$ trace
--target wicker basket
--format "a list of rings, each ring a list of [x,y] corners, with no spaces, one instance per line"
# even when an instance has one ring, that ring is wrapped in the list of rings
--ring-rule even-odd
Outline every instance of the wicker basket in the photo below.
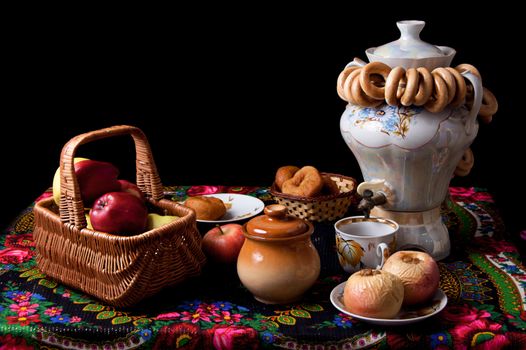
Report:
[[[323,175],[329,176],[337,185],[340,191],[340,194],[312,197],[302,197],[285,194],[279,191],[275,183],[272,184],[270,191],[277,203],[284,205],[288,208],[288,213],[302,219],[319,222],[324,221],[330,221],[338,219],[344,216],[350,206],[356,199],[355,195],[356,191],[357,182],[354,178],[336,174],[328,173],[320,173]]]
[[[65,284],[83,291],[100,299],[109,304],[120,307],[131,306],[144,298],[154,294],[164,287],[182,282],[188,277],[198,275],[205,261],[201,248],[201,237],[196,228],[196,218],[193,210],[171,201],[163,199],[163,190],[147,139],[140,129],[129,126],[116,126],[79,135],[70,140],[64,147],[61,154],[61,194],[60,211],[51,198],[38,202],[34,207],[35,223],[34,236],[37,252],[36,261],[41,271]],[[137,184],[151,205],[168,214],[180,216],[178,220],[135,236],[119,236],[94,231],[86,228],[84,208],[74,170],[73,160],[78,146],[92,141],[119,135],[131,135],[135,143]]]

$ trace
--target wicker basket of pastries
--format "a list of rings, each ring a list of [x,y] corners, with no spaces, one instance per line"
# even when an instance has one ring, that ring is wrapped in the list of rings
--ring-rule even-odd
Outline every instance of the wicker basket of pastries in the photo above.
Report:
[[[35,222],[34,236],[37,252],[36,261],[41,271],[58,281],[94,296],[111,305],[122,307],[130,306],[168,286],[180,283],[189,277],[198,275],[205,261],[201,248],[201,238],[196,228],[195,212],[187,207],[163,198],[163,189],[147,139],[140,129],[130,126],[116,126],[75,136],[63,148],[60,160],[59,206],[52,197],[37,203],[34,208]],[[136,154],[136,184],[147,215],[165,215],[174,218],[159,225],[145,225],[143,230],[126,235],[104,232],[95,228],[95,214],[91,214],[91,223],[87,223],[86,204],[82,197],[83,192],[79,184],[80,174],[76,174],[74,157],[78,146],[101,139],[121,135],[129,135],[134,139]],[[98,200],[92,203],[91,213],[97,208]],[[110,226],[118,221],[109,221]]]
[[[352,203],[356,201],[356,190],[357,182],[354,178],[337,174],[320,172],[315,168],[311,166],[307,166],[300,168],[293,166],[282,166],[276,173],[275,180],[270,189],[270,193],[279,204],[285,205],[288,209],[288,213],[297,217],[311,221],[330,221],[338,219],[344,216]]]

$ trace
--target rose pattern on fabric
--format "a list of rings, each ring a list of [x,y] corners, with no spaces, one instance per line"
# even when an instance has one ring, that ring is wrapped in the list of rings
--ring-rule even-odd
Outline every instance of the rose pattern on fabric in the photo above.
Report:
[[[215,326],[213,334],[213,345],[216,350],[231,350],[240,349],[238,350],[247,349],[258,349],[259,347],[258,333],[252,328],[244,326],[235,326],[231,325],[229,326]]]
[[[31,250],[23,248],[6,248],[1,250],[0,251],[0,264],[19,264],[28,261],[32,258],[33,254]]]
[[[34,247],[35,245],[32,234],[30,233],[26,233],[24,234],[19,234],[6,236],[5,245],[6,247],[13,248],[23,248]]]
[[[444,320],[448,322],[455,323],[469,323],[479,319],[488,318],[492,315],[485,310],[480,310],[466,304],[461,305],[447,305],[444,309],[440,314],[440,317]]]
[[[479,319],[467,324],[459,325],[452,329],[451,332],[453,338],[455,349],[502,349],[511,344],[509,339],[503,333],[501,324],[493,323],[485,319]]]
[[[222,193],[225,187],[223,186],[192,186],[187,192],[188,197],[189,196],[199,196],[218,193]]]
[[[106,305],[72,288],[64,286],[41,273],[36,266],[32,232],[33,218],[30,209],[24,211],[21,218],[0,235],[0,349],[31,349],[43,344],[51,348],[90,349],[161,349],[178,347],[183,349],[220,348],[282,347],[324,349],[372,347],[385,348],[390,345],[396,348],[471,349],[497,349],[502,346],[526,348],[526,314],[523,295],[526,285],[526,274],[515,246],[498,235],[500,222],[494,219],[493,201],[488,193],[478,188],[450,188],[451,198],[464,204],[455,213],[458,222],[476,216],[478,236],[474,236],[475,230],[461,233],[470,238],[462,256],[453,256],[438,265],[457,282],[458,299],[451,298],[442,313],[414,326],[390,328],[372,327],[333,308],[327,297],[333,288],[347,278],[342,272],[335,254],[333,263],[339,270],[323,274],[301,302],[288,305],[263,305],[254,301],[250,293],[242,287],[236,279],[229,279],[225,286],[211,284],[201,285],[193,292],[185,290],[186,284],[161,293],[163,300],[155,300],[152,308],[122,310]],[[175,186],[170,189],[169,196],[185,198],[190,193],[196,194],[217,191],[250,194],[264,199],[269,189],[260,188],[225,186]],[[315,244],[329,237],[328,246],[334,252],[334,235],[327,235],[321,226]],[[102,334],[109,329],[119,333],[104,335],[104,339],[87,340],[94,334]],[[333,340],[325,344],[317,335]],[[452,242],[459,232],[451,232]],[[13,334],[4,334],[7,329],[13,330]],[[224,291],[214,298],[216,291]],[[459,225],[463,229],[470,227]]]
[[[477,202],[477,201],[493,203],[493,199],[489,193],[482,190],[478,188],[472,187],[468,188],[462,187],[450,187],[449,192],[455,201]]]

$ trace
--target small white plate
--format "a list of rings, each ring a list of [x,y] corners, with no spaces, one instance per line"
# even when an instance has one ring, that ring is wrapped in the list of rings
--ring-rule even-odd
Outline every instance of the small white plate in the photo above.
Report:
[[[404,325],[418,322],[433,316],[441,311],[447,305],[447,297],[443,291],[439,289],[437,291],[430,302],[426,305],[415,308],[402,308],[398,314],[392,319],[385,319],[365,317],[350,312],[345,309],[343,302],[343,295],[344,287],[346,282],[342,282],[331,291],[330,298],[331,302],[337,309],[346,314],[355,318],[372,324],[381,325]]]
[[[218,193],[216,194],[205,195],[205,196],[218,198],[226,204],[230,204],[231,206],[226,212],[224,216],[217,220],[203,220],[197,219],[198,222],[209,223],[225,223],[237,221],[252,217],[260,213],[264,208],[264,203],[259,199],[249,195],[225,193]]]

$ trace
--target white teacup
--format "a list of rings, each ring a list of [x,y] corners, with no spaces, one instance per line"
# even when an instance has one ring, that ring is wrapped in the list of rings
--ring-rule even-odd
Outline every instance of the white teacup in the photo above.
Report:
[[[396,242],[396,234],[399,228],[398,224],[392,220],[374,217],[366,218],[363,216],[354,216],[341,219],[335,223],[336,239],[336,244],[339,262],[345,271],[349,273],[355,272],[364,268],[381,268],[391,252],[395,252]]]

